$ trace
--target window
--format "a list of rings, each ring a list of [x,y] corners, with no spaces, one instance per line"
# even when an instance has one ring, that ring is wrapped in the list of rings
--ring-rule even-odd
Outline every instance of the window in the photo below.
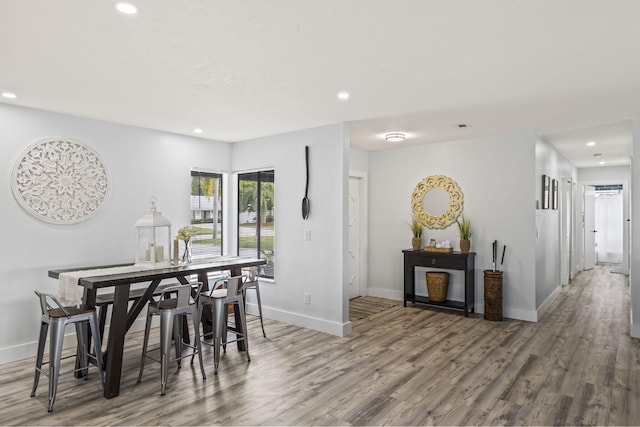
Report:
[[[194,258],[201,258],[222,255],[222,241],[223,237],[222,228],[222,174],[196,171],[191,171],[191,213],[192,211],[191,224],[196,228],[196,234],[192,239],[192,251]]]
[[[275,225],[274,208],[275,178],[274,170],[239,174],[238,179],[238,255],[255,257],[265,259],[268,263],[261,267],[259,273],[261,277],[274,278],[274,262],[275,258],[274,247],[274,229]]]

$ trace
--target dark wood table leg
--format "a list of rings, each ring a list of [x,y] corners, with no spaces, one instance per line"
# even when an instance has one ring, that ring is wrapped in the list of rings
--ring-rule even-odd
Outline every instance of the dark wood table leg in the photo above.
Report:
[[[119,390],[121,378],[122,363],[125,337],[127,329],[127,313],[130,285],[121,285],[115,287],[114,297],[112,309],[112,313],[106,355],[106,369],[104,395],[108,399],[119,395]]]

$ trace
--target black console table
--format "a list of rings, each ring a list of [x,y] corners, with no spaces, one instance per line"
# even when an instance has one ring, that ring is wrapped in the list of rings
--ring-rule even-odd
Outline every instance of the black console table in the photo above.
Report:
[[[474,252],[467,253],[451,252],[434,252],[419,250],[403,250],[404,258],[404,306],[406,307],[407,301],[445,308],[460,310],[464,311],[465,317],[474,312],[475,288],[475,270],[474,266],[475,256]],[[428,297],[420,296],[415,295],[415,267],[437,268],[440,269],[461,270],[465,272],[465,294],[464,302],[448,300],[444,302],[436,302],[430,301]]]

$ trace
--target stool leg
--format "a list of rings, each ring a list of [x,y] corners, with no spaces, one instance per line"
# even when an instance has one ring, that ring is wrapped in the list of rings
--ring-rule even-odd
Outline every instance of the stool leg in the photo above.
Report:
[[[31,397],[34,397],[38,384],[41,371],[44,350],[46,341],[46,337],[48,332],[48,323],[42,322],[41,327],[38,346],[37,355],[34,383],[32,388]]]
[[[213,321],[214,323],[213,328],[214,338],[213,336],[214,346],[214,374],[217,374],[218,370],[220,355],[220,349],[223,330],[224,321],[226,304],[225,305],[222,298],[215,298],[213,306]],[[226,333],[226,329],[224,332]]]
[[[147,314],[143,344],[139,376],[138,375],[137,383],[141,382],[142,375],[143,373],[146,356],[150,330],[152,318],[152,314],[148,310]]]
[[[77,357],[79,360],[79,368],[81,369],[81,373],[85,380],[88,379],[88,357],[86,344],[88,339],[86,327],[87,327],[86,322],[75,322],[76,336],[78,349],[77,353]]]
[[[160,317],[161,315],[160,335],[161,363],[161,395],[165,395],[168,375],[168,369],[172,332],[173,332],[174,316],[170,310],[161,310]]]
[[[97,368],[98,369],[102,386],[104,389],[104,372],[102,364],[102,359],[101,344],[102,334],[100,333],[97,318],[95,313],[93,313],[89,323],[90,323],[91,332],[94,338],[94,342],[96,362]]]
[[[63,345],[65,324],[67,324],[63,321],[55,321],[51,326],[51,331],[49,363],[49,398],[48,411],[52,412],[56,395],[58,380],[60,369],[61,354]]]
[[[178,315],[174,317],[173,324],[173,337],[175,349],[175,357],[179,368],[181,368],[181,362],[182,336],[182,327],[183,315]]]
[[[244,307],[244,303],[241,298],[236,304],[236,306],[239,311],[241,321],[242,331],[242,338],[244,341],[246,354],[247,356],[247,360],[250,361],[248,338],[246,319],[246,315]]]
[[[255,287],[258,305],[259,314],[263,335],[266,339],[266,335],[263,322],[263,318],[261,304],[261,299],[260,294],[259,285],[256,283]]]
[[[195,307],[191,307],[191,315],[193,327],[195,332],[194,337],[195,345],[196,349],[195,350],[198,354],[200,366],[201,371],[203,379],[206,379],[206,375],[204,369],[203,361],[202,356],[202,351],[200,339],[199,328],[199,310],[196,310]],[[193,363],[193,354],[190,362]]]
[[[195,336],[198,340],[197,345],[201,346],[200,339],[201,341],[200,328],[200,324],[202,319],[203,305],[199,300],[196,308],[192,308],[195,310],[197,318],[193,319]],[[193,364],[195,354],[192,354],[191,361],[190,363]],[[202,367],[202,360],[201,356],[199,356],[201,363]],[[200,355],[202,354],[199,352]],[[204,329],[203,332],[204,335]]]

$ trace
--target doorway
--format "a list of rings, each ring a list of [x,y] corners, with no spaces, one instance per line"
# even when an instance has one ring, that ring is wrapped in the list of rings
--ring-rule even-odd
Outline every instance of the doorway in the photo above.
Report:
[[[626,182],[619,183],[591,183],[582,185],[583,202],[582,243],[582,269],[587,270],[597,265],[604,265],[609,267],[610,271],[617,273],[628,274],[629,268],[629,256],[628,195]]]
[[[598,265],[607,265],[613,273],[622,271],[623,257],[623,222],[624,224],[622,185],[607,185],[605,186],[596,186],[595,212],[596,236],[596,259]]]
[[[365,251],[367,246],[366,223],[366,174],[355,172],[350,172],[349,177],[348,212],[348,217],[349,241],[348,245],[349,267],[349,278],[347,288],[348,300],[367,295],[366,288],[366,270],[367,272]]]

